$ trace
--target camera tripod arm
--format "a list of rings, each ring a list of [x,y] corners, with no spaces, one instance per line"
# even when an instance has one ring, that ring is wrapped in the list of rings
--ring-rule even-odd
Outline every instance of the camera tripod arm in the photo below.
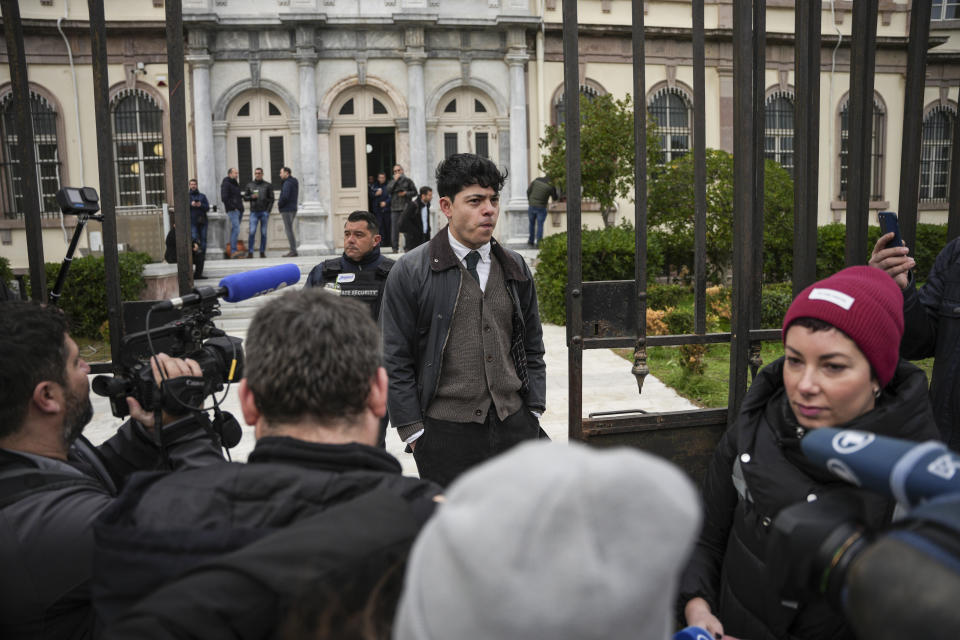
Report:
[[[65,256],[58,273],[57,279],[53,288],[49,293],[50,302],[53,306],[57,306],[78,242],[89,218],[94,218],[95,220],[102,221],[102,215],[92,215],[80,214],[78,217],[78,222],[76,226]]]

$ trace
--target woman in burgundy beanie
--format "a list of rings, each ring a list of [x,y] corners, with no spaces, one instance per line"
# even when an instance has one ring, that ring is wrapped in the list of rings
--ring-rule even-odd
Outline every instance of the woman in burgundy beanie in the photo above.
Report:
[[[834,491],[845,491],[861,506],[857,515],[870,527],[890,521],[894,505],[885,498],[856,489],[807,461],[798,446],[807,430],[822,427],[843,427],[920,441],[939,438],[928,400],[926,375],[918,368],[899,358],[899,346],[904,330],[902,293],[896,283],[882,271],[864,266],[847,268],[804,289],[791,304],[783,321],[784,357],[765,367],[756,377],[745,398],[736,422],[724,433],[703,486],[705,524],[681,583],[678,605],[688,624],[728,637],[756,640],[791,639],[836,639],[853,637],[840,615],[833,612],[822,598],[815,598],[786,607],[770,584],[765,558],[768,528],[780,510],[797,502],[812,501]]]

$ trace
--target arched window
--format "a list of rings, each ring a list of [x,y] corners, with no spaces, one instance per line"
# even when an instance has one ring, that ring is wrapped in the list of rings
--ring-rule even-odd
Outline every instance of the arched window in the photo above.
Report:
[[[55,196],[60,187],[60,161],[57,134],[57,112],[45,98],[31,91],[30,96],[30,109],[32,120],[41,212],[56,213],[59,209]],[[23,216],[23,190],[18,149],[18,137],[12,93],[8,93],[0,104],[2,111],[2,156],[0,160],[0,176],[2,180],[2,202],[4,218],[16,218]]]
[[[765,157],[776,162],[793,175],[794,98],[790,93],[778,92],[773,94],[766,100],[765,109]]]
[[[564,124],[565,120],[565,107],[564,92],[559,93],[554,105],[555,120],[558,127]],[[592,86],[584,84],[579,87],[580,96],[585,98],[590,101],[601,95],[600,91]]]
[[[688,98],[681,90],[676,88],[664,87],[655,93],[648,104],[648,112],[657,125],[657,133],[660,139],[661,149],[661,163],[665,164],[679,158],[688,153],[691,147],[690,113],[691,109],[691,104]]]
[[[872,122],[870,198],[873,201],[883,200],[883,190],[884,128],[885,111],[881,103],[875,97]],[[840,159],[840,178],[839,199],[843,201],[847,200],[848,182],[849,112],[849,98],[846,98],[840,113],[840,138],[841,142]]]
[[[956,112],[947,107],[939,106],[931,110],[925,118],[923,123],[920,176],[920,202],[946,202],[948,194],[951,157],[951,145],[953,128],[956,123]]]
[[[115,97],[111,106],[118,188],[118,206],[132,206],[161,205],[165,199],[165,161],[163,143],[162,112],[152,97],[140,90],[124,90]]]

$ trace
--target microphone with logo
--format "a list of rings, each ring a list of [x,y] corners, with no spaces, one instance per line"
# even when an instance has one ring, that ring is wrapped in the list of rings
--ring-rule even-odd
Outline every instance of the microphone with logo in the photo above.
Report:
[[[785,605],[794,607],[820,595],[845,617],[859,638],[950,637],[960,626],[960,548],[960,456],[936,440],[920,443],[882,436],[864,431],[819,428],[808,431],[801,441],[801,450],[810,461],[853,486],[836,488],[808,496],[808,501],[784,508],[774,520],[768,540],[767,561],[771,583]],[[868,527],[865,505],[870,498],[868,491],[895,500],[899,506],[888,525]]]
[[[807,458],[850,483],[878,493],[888,495],[907,508],[916,506],[932,498],[945,494],[960,493],[960,457],[941,442],[931,441],[919,443],[882,436],[863,431],[822,428],[809,431],[801,441],[801,449]]]
[[[227,384],[239,381],[243,376],[243,351],[241,338],[228,335],[214,324],[213,319],[220,315],[219,300],[238,302],[298,283],[301,275],[297,264],[285,264],[227,276],[222,279],[217,287],[201,287],[186,295],[153,304],[147,313],[145,330],[125,334],[121,340],[121,349],[114,359],[115,376],[96,376],[92,386],[95,393],[109,398],[113,414],[122,419],[128,412],[126,397],[134,397],[146,411],[162,411],[172,416],[195,415],[199,421],[206,411],[214,411],[212,429],[223,446],[229,448],[237,444],[242,436],[239,424],[233,416],[221,410],[215,394]],[[149,360],[159,352],[178,358],[189,358],[197,361],[203,376],[155,380]],[[175,318],[155,327],[150,326],[150,314],[163,311],[173,312]],[[204,408],[204,398],[213,396],[213,408]]]
[[[213,299],[222,298],[228,302],[239,302],[260,295],[266,294],[276,290],[299,282],[301,275],[299,268],[296,264],[284,264],[226,276],[219,283],[218,287],[202,287],[194,289],[194,292],[183,296],[161,301],[152,306],[152,310],[159,311],[177,309],[206,302]]]

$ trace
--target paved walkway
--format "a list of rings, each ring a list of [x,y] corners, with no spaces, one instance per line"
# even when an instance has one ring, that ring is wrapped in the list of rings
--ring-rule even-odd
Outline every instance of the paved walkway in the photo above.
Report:
[[[672,411],[696,408],[691,403],[674,392],[652,376],[647,376],[642,395],[638,395],[635,379],[630,372],[631,363],[608,350],[588,350],[584,353],[583,392],[584,415],[591,412],[641,408],[647,411]],[[547,409],[542,418],[542,426],[554,441],[566,442],[568,432],[568,366],[564,326],[544,325],[547,375]],[[96,415],[84,434],[98,444],[114,433],[119,421],[111,415],[108,400],[91,393]],[[401,461],[406,474],[416,475],[416,468],[412,455],[404,453],[402,444],[394,431],[389,431],[387,437],[387,449]],[[245,460],[254,446],[253,429],[245,426],[242,442],[231,451],[234,460]],[[243,422],[235,389],[230,389],[222,406]],[[245,338],[245,331],[231,331],[233,335]]]

